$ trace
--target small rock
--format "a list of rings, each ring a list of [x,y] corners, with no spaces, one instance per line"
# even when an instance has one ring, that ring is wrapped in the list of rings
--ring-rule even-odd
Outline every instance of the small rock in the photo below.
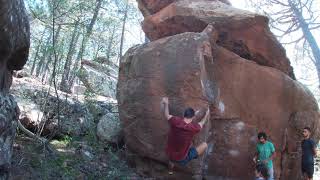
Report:
[[[94,156],[93,157],[93,153],[92,155],[89,151],[84,151],[83,154],[87,159],[92,160]]]

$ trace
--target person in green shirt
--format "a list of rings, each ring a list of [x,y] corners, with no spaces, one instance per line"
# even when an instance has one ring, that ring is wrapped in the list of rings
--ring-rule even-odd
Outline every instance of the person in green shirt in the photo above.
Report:
[[[274,180],[274,173],[272,160],[274,159],[275,155],[275,148],[273,144],[269,141],[267,141],[267,137],[266,133],[262,132],[258,133],[258,142],[256,146],[256,153],[254,159],[253,159],[255,163],[259,164],[260,163],[267,165],[269,177],[268,180]]]

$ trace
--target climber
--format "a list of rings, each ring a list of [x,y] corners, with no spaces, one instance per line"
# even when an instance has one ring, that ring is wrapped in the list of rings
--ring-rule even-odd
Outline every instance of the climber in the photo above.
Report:
[[[258,134],[258,139],[259,141],[257,145],[256,146],[256,154],[254,158],[253,159],[254,162],[258,164],[261,163],[265,164],[267,166],[268,170],[269,177],[268,180],[273,180],[274,178],[274,173],[272,160],[274,159],[275,155],[275,149],[273,143],[272,143],[269,141],[267,141],[267,137],[266,133],[262,132],[261,132],[259,133]]]
[[[303,134],[304,140],[301,142],[302,152],[301,164],[302,172],[303,175],[305,180],[311,180],[313,179],[314,167],[314,157],[315,157],[317,153],[316,150],[316,146],[314,141],[310,138],[311,130],[309,127],[305,127],[303,130]]]
[[[168,98],[164,97],[161,102],[161,107],[164,114],[169,123],[170,127],[168,136],[168,140],[166,150],[169,160],[169,175],[173,174],[174,162],[184,167],[191,160],[196,158],[204,153],[208,146],[206,142],[202,142],[199,146],[195,147],[192,144],[192,140],[195,134],[199,132],[207,121],[209,114],[209,108],[208,108],[204,117],[199,123],[193,122],[195,115],[195,111],[191,108],[187,108],[184,113],[184,117],[178,117],[170,115],[168,105],[169,105]]]

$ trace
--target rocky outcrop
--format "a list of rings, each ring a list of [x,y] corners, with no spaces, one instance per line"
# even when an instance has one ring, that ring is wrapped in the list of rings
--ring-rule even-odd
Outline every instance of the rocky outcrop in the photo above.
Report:
[[[9,175],[9,168],[11,163],[11,159],[13,142],[17,125],[16,121],[19,115],[18,107],[13,98],[8,92],[12,82],[12,71],[21,69],[27,60],[30,43],[29,36],[30,36],[28,18],[25,11],[24,2],[21,0],[16,0],[6,1],[0,0],[0,75],[0,107],[1,105],[0,114],[0,179],[6,179]]]
[[[17,120],[19,113],[19,109],[17,105],[17,104],[12,96],[7,94],[6,95],[2,94],[0,96],[1,111],[0,109],[0,179],[4,179],[8,178],[11,162],[13,143],[15,136],[17,124],[16,120]]]
[[[91,127],[93,127],[93,115],[89,112],[88,108],[84,102],[79,100],[78,97],[58,91],[59,95],[59,100],[57,97],[52,87],[44,85],[35,79],[31,78],[14,78],[13,84],[10,91],[13,93],[20,108],[20,121],[26,128],[32,132],[46,136],[55,134],[56,137],[60,137],[65,135],[78,136],[86,134]]]
[[[8,92],[10,86],[12,81],[12,71],[21,69],[27,60],[29,49],[30,44],[29,35],[29,24],[27,15],[25,11],[24,2],[21,0],[14,0],[12,1],[0,1],[0,44],[3,44],[0,48],[0,90],[3,92]]]
[[[25,70],[22,70],[18,71],[13,71],[13,77],[20,78],[26,77],[30,77],[30,74]]]
[[[97,125],[97,135],[99,139],[99,140],[104,141],[108,143],[115,143],[119,142],[120,138],[120,132],[121,130],[120,125],[120,121],[118,116],[114,113],[109,113],[107,114],[106,114],[100,119],[98,124]]]
[[[189,0],[180,0],[169,5],[151,16],[146,17],[143,23],[142,27],[149,39],[153,40],[185,32],[200,32],[209,24],[214,24],[214,26],[217,30],[218,36],[217,44],[231,51],[248,60],[254,61],[261,65],[272,67],[278,69],[287,74],[294,79],[293,70],[287,57],[284,49],[271,32],[268,26],[268,21],[267,17],[246,11],[237,9],[225,3],[218,1],[211,1],[201,0],[197,1]]]
[[[167,37],[158,39],[146,44],[129,49],[120,62],[119,80],[117,88],[117,95],[121,123],[123,128],[126,146],[129,152],[134,154],[130,160],[136,167],[138,172],[151,177],[164,177],[167,171],[160,168],[153,169],[159,162],[166,163],[168,159],[165,154],[165,148],[168,130],[167,122],[160,112],[160,101],[163,96],[169,96],[169,106],[171,114],[181,116],[185,107],[203,108],[209,105],[210,109],[210,120],[194,141],[195,145],[203,141],[208,141],[210,149],[205,156],[196,160],[173,177],[179,179],[185,179],[185,175],[189,173],[189,178],[194,174],[200,173],[208,179],[230,179],[245,180],[254,178],[254,167],[252,163],[258,131],[265,131],[276,147],[277,156],[274,162],[276,177],[282,180],[292,179],[296,180],[300,179],[300,153],[301,129],[305,126],[312,126],[313,137],[319,141],[320,117],[317,102],[307,88],[293,79],[293,74],[288,71],[291,67],[283,49],[270,32],[263,35],[263,26],[253,25],[254,29],[258,29],[265,42],[258,45],[259,38],[254,35],[249,36],[242,24],[249,25],[248,18],[257,24],[260,18],[266,20],[265,17],[251,17],[250,13],[239,11],[235,13],[235,9],[217,1],[213,2],[200,0],[191,2],[187,5],[184,0],[171,4],[149,18],[158,17],[159,24],[152,32],[162,31],[161,26],[169,18],[165,18],[178,13],[189,13],[201,7],[202,11],[198,10],[195,14],[207,16],[211,23],[205,30],[207,22],[201,27],[194,23],[192,27],[186,24],[189,17],[174,20],[168,29],[176,32]],[[268,57],[266,62],[278,62],[279,66],[264,65],[241,54],[247,52],[254,52],[264,57]],[[234,39],[241,38],[248,49],[229,48],[229,38]],[[169,8],[181,5],[189,6],[182,11],[177,9],[164,13]],[[177,32],[175,28],[178,23],[186,25],[184,31]],[[228,30],[228,38],[221,38],[222,30]],[[193,28],[198,28],[197,33],[185,31],[194,31]],[[233,22],[221,25],[223,21]],[[214,18],[219,14],[222,18]],[[253,43],[257,45],[254,51]],[[159,13],[164,14],[160,19]],[[214,9],[208,13],[209,8]]]
[[[317,102],[306,88],[286,75],[275,69],[262,66],[242,58],[230,51],[211,42],[208,36],[198,33],[185,33],[154,41],[144,46],[137,47],[129,50],[121,62],[118,90],[118,101],[120,109],[120,118],[123,124],[125,138],[128,148],[142,156],[162,162],[166,162],[165,148],[168,126],[160,111],[159,103],[162,96],[169,96],[170,102],[170,112],[175,115],[181,115],[185,107],[201,108],[209,104],[211,112],[210,122],[195,140],[195,144],[205,140],[214,146],[212,153],[207,155],[208,163],[202,167],[208,167],[206,176],[219,177],[245,179],[252,179],[254,170],[251,163],[255,150],[257,131],[266,131],[270,136],[271,141],[276,145],[278,155],[275,161],[277,176],[286,179],[297,177],[299,158],[291,158],[299,151],[300,129],[307,125],[314,128],[315,137],[320,137],[317,130],[320,126]],[[200,171],[202,162],[198,160],[191,169]],[[291,169],[291,164],[297,164],[295,168]]]
[[[116,90],[116,86],[118,73],[114,70],[114,67],[104,64],[98,63],[96,62],[83,60],[78,75],[79,78],[88,90],[97,94],[100,95],[108,97],[115,98]]]
[[[180,1],[178,0],[137,0],[138,4],[138,6],[140,10],[145,17],[150,15],[154,14],[170,4],[174,2]],[[208,1],[219,1],[229,5],[231,5],[229,1],[227,0],[205,0]]]

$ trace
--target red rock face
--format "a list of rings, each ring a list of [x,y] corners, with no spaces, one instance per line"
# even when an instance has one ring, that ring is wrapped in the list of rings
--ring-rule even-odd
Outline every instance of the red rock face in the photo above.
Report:
[[[283,48],[270,31],[268,25],[268,19],[264,16],[237,9],[224,3],[217,1],[208,1],[202,0],[196,1],[188,0],[184,0],[173,3],[162,9],[162,10],[151,16],[146,17],[143,23],[143,29],[148,37],[153,40],[185,32],[201,32],[208,24],[212,24],[217,29],[219,38],[217,43],[221,46],[226,48],[244,58],[250,60],[257,62],[258,64],[275,68],[287,74],[294,79],[295,79],[292,68]]]
[[[162,116],[160,112],[160,100],[162,96],[170,96],[170,112],[174,115],[182,115],[183,109],[188,106],[197,108],[206,107],[208,103],[204,90],[202,87],[203,81],[208,78],[204,68],[204,62],[211,59],[204,59],[205,55],[209,57],[211,53],[210,44],[205,41],[203,36],[197,33],[189,33],[159,40],[150,43],[144,46],[133,48],[126,53],[125,57],[121,60],[117,99],[119,104],[120,117],[123,127],[127,147],[143,157],[147,157],[162,162],[166,162],[165,147],[168,130],[168,126],[167,122]],[[205,134],[201,133],[196,141],[204,140]],[[195,171],[200,167],[194,166]]]
[[[194,161],[185,168],[180,168],[171,179],[190,179],[192,175],[202,172],[206,179],[241,180],[254,179],[254,166],[252,162],[257,141],[257,133],[264,130],[271,141],[275,144],[277,154],[274,164],[277,179],[286,180],[301,180],[300,167],[300,155],[301,129],[306,126],[312,127],[313,138],[319,140],[320,117],[317,102],[307,88],[295,80],[293,72],[284,50],[274,37],[267,27],[267,18],[244,11],[237,10],[221,2],[183,0],[172,3],[151,16],[146,17],[144,24],[144,30],[153,41],[147,44],[131,48],[121,60],[117,93],[120,116],[125,137],[126,146],[130,152],[128,158],[135,166],[138,172],[149,177],[162,178],[166,179],[167,169],[158,165],[168,161],[164,151],[167,140],[168,124],[160,111],[160,101],[163,96],[169,96],[169,106],[171,114],[181,116],[183,111],[186,107],[203,108],[209,105],[210,109],[210,120],[194,140],[194,146],[204,141],[208,142],[210,148],[205,156]]]
[[[137,0],[139,9],[140,9],[144,16],[148,16],[156,13],[165,7],[174,2],[180,1],[178,0]],[[227,0],[205,0],[208,1],[219,1],[230,5],[230,2]]]
[[[168,128],[168,124],[161,114],[159,103],[162,96],[169,96],[170,104],[170,112],[175,115],[181,115],[184,108],[191,106],[197,109],[210,105],[211,115],[210,121],[196,138],[194,144],[206,141],[213,146],[212,152],[207,155],[205,159],[199,159],[190,165],[189,172],[194,173],[203,170],[207,164],[207,177],[212,178],[222,177],[226,179],[252,179],[254,170],[252,162],[258,131],[265,131],[269,134],[270,140],[276,145],[277,157],[274,163],[278,178],[286,179],[298,179],[299,157],[295,156],[299,149],[300,131],[306,124],[314,128],[315,137],[319,137],[319,116],[317,103],[308,90],[300,84],[283,73],[273,68],[261,66],[251,61],[247,61],[230,51],[211,42],[209,37],[201,33],[185,33],[158,40],[145,45],[129,50],[121,62],[118,89],[118,100],[120,111],[120,118],[123,124],[126,142],[128,148],[142,157],[146,157],[161,162],[166,162],[165,147]],[[308,117],[306,122],[304,117]]]
[[[28,17],[27,17],[24,6],[24,2],[22,0],[18,0],[6,1],[0,0],[0,55],[0,91],[8,91],[11,84],[12,78],[12,70],[20,70],[26,62],[28,55],[30,43],[30,38]]]
[[[222,176],[230,174],[235,177],[247,177],[245,179],[250,179],[249,173],[254,171],[252,169],[248,171],[255,148],[257,131],[266,131],[270,139],[276,147],[277,151],[277,157],[274,162],[277,177],[283,179],[300,179],[298,166],[301,160],[296,155],[300,147],[301,129],[307,125],[314,128],[312,132],[318,132],[314,135],[318,138],[319,116],[317,104],[315,100],[308,90],[300,84],[282,73],[272,68],[264,67],[244,60],[236,56],[225,49],[218,47],[214,54],[216,60],[213,68],[214,78],[218,85],[219,89],[219,97],[218,110],[215,114],[217,118],[211,118],[213,126],[212,130],[213,134],[212,139],[215,146],[212,157],[209,163],[209,167],[213,167],[212,171]],[[307,122],[303,119],[309,117]],[[304,109],[308,109],[306,113]]]

